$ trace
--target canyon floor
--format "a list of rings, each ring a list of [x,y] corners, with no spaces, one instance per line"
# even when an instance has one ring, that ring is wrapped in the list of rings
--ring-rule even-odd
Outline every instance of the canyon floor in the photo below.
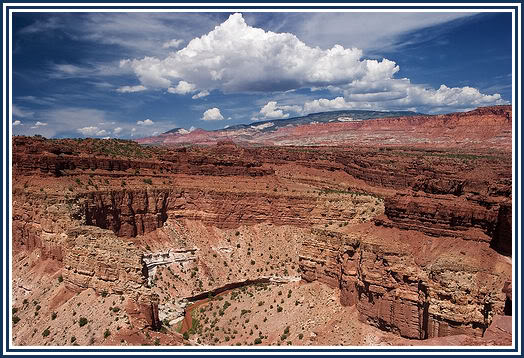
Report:
[[[39,137],[13,137],[12,242],[12,340],[14,345],[81,345],[301,346],[512,345],[512,171],[510,106],[479,109],[467,115],[441,117],[432,125],[403,118],[366,123],[365,131],[380,128],[381,139],[373,144],[368,135],[362,144],[357,134],[337,145],[288,146],[237,144],[229,140],[210,145],[147,146],[125,140],[68,139],[50,140]],[[451,140],[475,120],[485,123],[477,141]],[[441,126],[455,127],[436,143],[420,139],[444,132]],[[396,138],[393,144],[387,144],[388,132]]]

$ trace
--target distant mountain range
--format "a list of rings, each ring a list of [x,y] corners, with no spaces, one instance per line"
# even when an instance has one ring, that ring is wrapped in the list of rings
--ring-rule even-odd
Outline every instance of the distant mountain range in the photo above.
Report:
[[[423,114],[410,111],[395,111],[391,112],[362,110],[342,110],[338,111],[334,111],[314,113],[304,116],[289,118],[259,121],[248,124],[240,124],[217,130],[213,132],[234,131],[245,129],[253,129],[264,132],[271,132],[283,127],[322,123],[337,122],[351,122],[358,121],[381,118],[413,116]],[[183,128],[174,128],[162,134],[180,134],[184,135],[191,132]]]
[[[432,145],[436,147],[445,146],[471,146],[490,147],[499,145],[506,146],[511,135],[511,106],[492,106],[478,108],[468,112],[461,112],[438,115],[430,115],[407,111],[397,111],[387,112],[360,110],[347,110],[316,113],[294,118],[269,120],[237,125],[222,129],[209,131],[198,129],[190,131],[182,128],[175,128],[156,136],[136,140],[140,144],[177,146],[184,145],[210,145],[226,141],[249,146],[272,145],[297,146],[338,145]]]

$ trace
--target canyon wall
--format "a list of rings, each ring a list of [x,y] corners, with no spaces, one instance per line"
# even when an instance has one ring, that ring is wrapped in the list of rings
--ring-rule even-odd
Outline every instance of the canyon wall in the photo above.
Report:
[[[274,174],[273,169],[261,167],[262,163],[239,153],[236,147],[231,148],[216,152],[203,149],[191,151],[184,148],[166,153],[159,153],[140,148],[136,144],[131,146],[127,157],[119,155],[120,151],[111,151],[111,148],[102,147],[93,149],[89,155],[82,154],[83,148],[74,140],[64,140],[68,143],[58,143],[36,138],[22,137],[16,137],[13,144],[15,148],[13,152],[13,171],[14,175],[45,174],[56,176],[80,174],[84,171],[94,171],[98,170],[110,172],[130,172],[120,176],[127,176],[132,173],[140,177],[140,169],[149,169],[160,175],[165,173],[176,174],[226,176],[245,175],[253,177]]]
[[[484,244],[481,248],[472,246],[455,252],[462,245],[452,238],[435,238],[410,235],[398,229],[380,230],[384,236],[377,235],[372,229],[364,233],[346,235],[323,230],[314,230],[309,238],[304,241],[299,260],[303,279],[307,281],[317,280],[341,289],[341,304],[356,305],[360,320],[408,338],[422,339],[460,334],[481,337],[495,314],[503,314],[506,296],[503,292],[505,279],[510,273],[508,268],[490,271],[485,269],[482,261],[489,257],[494,268],[501,259]],[[434,243],[442,239],[445,243]]]
[[[381,201],[371,197],[365,197],[355,200],[350,195],[333,200],[315,195],[294,195],[290,193],[277,194],[264,192],[203,190],[196,188],[163,188],[165,189],[118,190],[90,192],[78,197],[79,204],[82,208],[80,214],[87,225],[91,225],[113,230],[118,236],[132,237],[153,231],[162,226],[168,217],[189,219],[201,221],[206,224],[222,228],[234,228],[240,225],[250,225],[268,221],[278,225],[290,225],[303,226],[311,224],[325,224],[329,222],[343,222],[351,220],[357,215],[359,206],[372,205],[381,206]]]

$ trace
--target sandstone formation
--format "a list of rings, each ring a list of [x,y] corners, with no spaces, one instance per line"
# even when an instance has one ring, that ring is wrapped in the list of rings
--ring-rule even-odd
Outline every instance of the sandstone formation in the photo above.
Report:
[[[481,337],[489,325],[494,314],[504,314],[505,299],[503,278],[510,274],[508,267],[500,271],[496,264],[491,270],[479,271],[478,267],[486,260],[498,260],[497,255],[487,244],[462,245],[451,237],[435,238],[402,231],[377,229],[369,225],[357,234],[345,235],[335,232],[317,231],[304,243],[300,258],[300,263],[304,279],[308,281],[318,280],[341,290],[341,303],[348,305],[356,304],[360,319],[386,330],[396,332],[404,337],[421,339],[451,335],[465,334],[474,337]],[[458,246],[462,251],[457,254]]]

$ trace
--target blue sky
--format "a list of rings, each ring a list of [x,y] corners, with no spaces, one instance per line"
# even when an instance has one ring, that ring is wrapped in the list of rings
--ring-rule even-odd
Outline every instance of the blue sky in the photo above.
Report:
[[[480,106],[511,103],[511,15],[507,13],[132,13],[14,13],[13,18],[13,133],[23,135],[41,134],[47,137],[92,137],[137,138],[161,133],[176,127],[214,129],[242,123],[298,116],[316,112],[345,109],[411,110],[427,113],[440,113],[469,110]]]

